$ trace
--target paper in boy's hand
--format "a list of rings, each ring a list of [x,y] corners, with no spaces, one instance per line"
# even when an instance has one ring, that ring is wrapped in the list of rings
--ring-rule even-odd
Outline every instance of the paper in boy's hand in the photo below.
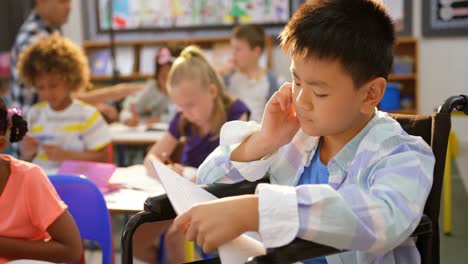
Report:
[[[208,192],[185,178],[179,175],[162,163],[151,157],[151,162],[161,182],[175,211],[178,215],[185,212],[193,206],[198,203],[219,199]],[[264,246],[259,242],[245,235],[242,235],[232,241],[219,247],[219,251],[221,262],[224,264],[236,264],[246,262],[249,257],[261,255],[266,253]]]

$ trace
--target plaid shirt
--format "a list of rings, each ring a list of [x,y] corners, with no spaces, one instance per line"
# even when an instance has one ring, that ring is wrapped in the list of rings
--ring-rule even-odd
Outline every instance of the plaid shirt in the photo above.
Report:
[[[23,112],[27,112],[31,106],[38,102],[37,92],[31,87],[27,87],[19,78],[19,74],[16,67],[18,60],[19,54],[38,39],[42,35],[48,35],[56,31],[33,10],[21,27],[15,41],[15,43],[11,51],[12,65],[11,70],[12,82],[11,95],[13,101],[11,105],[21,108]]]
[[[265,246],[269,248],[282,246],[287,244],[297,237],[349,251],[327,257],[328,263],[420,263],[420,256],[415,245],[415,239],[409,237],[419,223],[427,197],[432,185],[433,169],[435,161],[431,148],[419,137],[411,136],[404,132],[399,124],[385,113],[378,111],[369,123],[329,161],[327,165],[330,175],[328,184],[296,186],[305,167],[309,165],[317,147],[319,138],[306,135],[303,131],[299,131],[290,143],[282,147],[275,153],[261,160],[249,162],[230,162],[230,154],[247,136],[260,128],[253,122],[236,121],[225,124],[221,131],[220,145],[200,166],[197,179],[198,183],[209,183],[218,182],[231,183],[243,180],[255,181],[269,173],[272,184],[262,184],[257,187],[259,198],[259,233]]]

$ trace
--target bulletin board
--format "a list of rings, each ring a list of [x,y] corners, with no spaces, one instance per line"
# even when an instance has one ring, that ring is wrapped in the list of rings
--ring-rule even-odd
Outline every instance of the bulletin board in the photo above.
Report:
[[[178,0],[94,0],[96,6],[98,31],[103,32],[108,31],[111,25],[115,31],[131,31],[193,29],[201,29],[225,27],[229,27],[238,23],[250,23],[264,25],[284,25],[289,19],[291,15],[291,0],[285,0]]]
[[[452,36],[466,36],[468,33],[468,1],[464,0],[424,0],[423,3],[423,34],[425,37]]]

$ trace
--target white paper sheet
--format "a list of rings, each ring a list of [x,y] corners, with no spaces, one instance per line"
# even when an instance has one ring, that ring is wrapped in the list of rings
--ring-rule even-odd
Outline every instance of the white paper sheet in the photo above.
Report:
[[[210,201],[218,198],[204,190],[199,186],[191,182],[178,174],[160,162],[152,158],[151,162],[163,186],[174,209],[178,215],[185,212],[197,203]],[[242,235],[232,241],[223,245],[218,249],[221,261],[224,264],[233,264],[244,263],[249,257],[261,255],[266,253],[264,246],[259,242],[245,235]]]
[[[161,185],[159,181],[152,177],[148,175],[146,169],[144,165],[133,165],[133,166],[122,168],[117,168],[112,176],[109,181],[111,183],[118,184],[122,184],[123,187],[129,189],[140,190],[152,195],[156,195],[163,194],[164,190]]]

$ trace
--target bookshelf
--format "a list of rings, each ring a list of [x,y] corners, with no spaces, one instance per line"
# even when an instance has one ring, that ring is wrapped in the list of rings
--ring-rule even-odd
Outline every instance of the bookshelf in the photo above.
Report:
[[[222,49],[228,47],[230,42],[230,37],[223,37],[221,38],[197,38],[174,40],[152,40],[130,41],[116,41],[117,64],[124,64],[127,68],[126,72],[121,72],[120,80],[125,81],[133,81],[144,80],[152,77],[151,71],[144,71],[142,68],[142,60],[152,60],[154,56],[145,54],[145,49],[150,49],[157,50],[158,47],[166,45],[173,46],[173,45],[182,47],[190,45],[197,45],[205,51],[210,50]],[[398,82],[401,86],[401,98],[407,98],[411,101],[407,106],[394,112],[409,114],[417,114],[419,106],[418,100],[419,96],[419,44],[417,38],[407,37],[398,37],[396,43],[395,52],[395,56],[408,57],[412,59],[412,71],[403,74],[392,72],[389,76],[389,82]],[[89,56],[94,52],[105,50],[109,51],[109,43],[102,41],[84,41],[83,46],[84,51]],[[273,64],[272,56],[274,45],[273,37],[269,36],[266,39],[266,43],[264,55],[266,67],[271,70]],[[110,81],[112,78],[110,72],[102,74],[92,74],[91,80],[95,83]],[[128,53],[130,60],[126,62],[119,62],[119,51],[123,50]]]
[[[403,73],[395,73],[394,71],[389,75],[388,82],[395,82],[401,84],[401,89],[400,91],[402,100],[404,98],[411,99],[411,103],[410,103],[404,108],[402,104],[402,108],[399,110],[393,112],[396,112],[406,114],[418,114],[419,104],[418,100],[419,98],[419,44],[417,38],[407,37],[401,37],[397,39],[395,49],[395,57],[408,57],[412,59],[412,71]]]
[[[122,41],[115,41],[117,65],[124,64],[127,69],[123,71],[121,69],[120,79],[124,81],[133,81],[145,79],[152,77],[151,70],[144,70],[142,60],[147,60],[152,64],[156,49],[162,46],[175,46],[184,47],[190,45],[197,45],[202,49],[209,60],[213,58],[214,54],[207,54],[207,52],[217,53],[225,53],[228,49],[230,42],[230,37],[223,38],[195,38],[179,40],[162,40]],[[93,62],[93,54],[102,51],[109,51],[110,44],[108,42],[96,41],[84,41],[83,48],[92,65]],[[273,44],[273,37],[267,36],[265,44],[264,58],[267,69],[271,69],[273,64],[272,60]],[[98,74],[92,72],[91,81],[98,82],[110,81],[112,77],[108,69],[107,72]],[[126,52],[127,60],[119,61],[119,52]],[[154,54],[145,53],[145,51],[154,50]],[[110,66],[110,57],[108,57],[109,63]],[[93,72],[93,65],[90,70]]]

